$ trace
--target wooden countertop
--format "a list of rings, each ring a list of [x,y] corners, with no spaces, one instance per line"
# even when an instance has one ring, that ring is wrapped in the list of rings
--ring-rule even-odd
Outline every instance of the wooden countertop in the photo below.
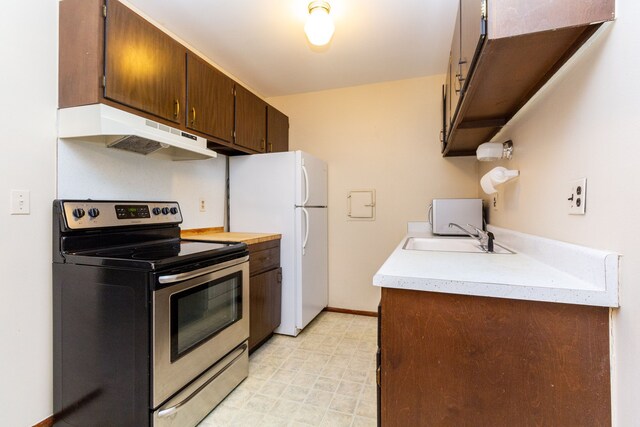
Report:
[[[181,237],[185,239],[194,239],[210,241],[218,241],[243,242],[249,245],[274,240],[281,239],[281,234],[273,233],[261,233],[239,232],[224,232],[223,227],[216,227],[212,228],[205,228],[181,230]]]

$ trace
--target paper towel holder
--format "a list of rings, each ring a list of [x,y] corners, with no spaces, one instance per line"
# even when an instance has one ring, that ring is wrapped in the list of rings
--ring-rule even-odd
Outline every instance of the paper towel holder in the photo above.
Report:
[[[511,139],[503,143],[487,142],[479,145],[476,151],[476,156],[479,161],[492,161],[499,160],[504,158],[509,160],[512,158],[513,150],[513,144]]]
[[[503,167],[496,167],[487,173],[481,178],[480,183],[481,187],[486,194],[490,195],[498,192],[496,186],[504,183],[516,178],[520,175],[520,170],[510,170]]]

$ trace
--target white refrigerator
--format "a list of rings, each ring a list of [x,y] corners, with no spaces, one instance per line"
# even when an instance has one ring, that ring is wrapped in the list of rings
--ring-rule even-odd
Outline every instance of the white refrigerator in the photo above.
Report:
[[[282,234],[281,247],[282,287],[282,313],[281,324],[275,332],[295,336],[328,305],[328,261],[327,166],[325,162],[301,151],[261,154],[229,158],[229,221],[230,231],[249,232],[274,232]]]

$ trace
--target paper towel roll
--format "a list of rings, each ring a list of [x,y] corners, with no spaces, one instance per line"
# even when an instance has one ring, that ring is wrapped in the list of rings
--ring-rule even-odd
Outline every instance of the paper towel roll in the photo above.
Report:
[[[486,194],[490,195],[496,193],[497,191],[494,187],[493,183],[489,174],[490,173],[486,173],[481,179],[480,183],[483,190]]]
[[[486,194],[493,194],[497,192],[494,186],[502,184],[520,175],[518,170],[509,170],[503,167],[496,167],[490,171],[482,177],[480,183],[483,190]]]

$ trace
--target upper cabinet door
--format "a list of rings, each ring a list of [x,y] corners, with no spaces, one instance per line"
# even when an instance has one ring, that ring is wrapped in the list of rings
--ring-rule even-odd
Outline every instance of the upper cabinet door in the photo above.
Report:
[[[243,147],[262,153],[266,152],[266,102],[261,99],[240,85],[236,85],[236,138],[235,143]]]
[[[459,73],[463,90],[471,67],[476,56],[479,52],[486,33],[486,0],[460,0],[460,40],[461,44]]]
[[[169,36],[117,1],[108,0],[105,33],[105,73],[106,81],[104,97],[176,123],[183,123],[186,74],[185,57],[186,49]]]
[[[458,104],[458,101],[461,95],[461,90],[462,84],[460,70],[460,57],[461,51],[460,38],[461,12],[459,7],[456,18],[450,54],[451,68],[450,81],[451,93],[450,106],[451,104],[450,113],[450,123],[452,125],[456,118],[456,112]]]
[[[442,127],[440,132],[441,152],[445,151],[446,145],[446,140],[448,132],[448,119],[447,96],[448,84],[444,84],[442,87]]]
[[[187,118],[186,127],[203,133],[230,143],[233,141],[234,116],[234,82],[228,77],[194,54],[188,51],[187,56]]]
[[[284,114],[268,104],[267,109],[267,152],[284,152],[289,150],[289,118]]]

